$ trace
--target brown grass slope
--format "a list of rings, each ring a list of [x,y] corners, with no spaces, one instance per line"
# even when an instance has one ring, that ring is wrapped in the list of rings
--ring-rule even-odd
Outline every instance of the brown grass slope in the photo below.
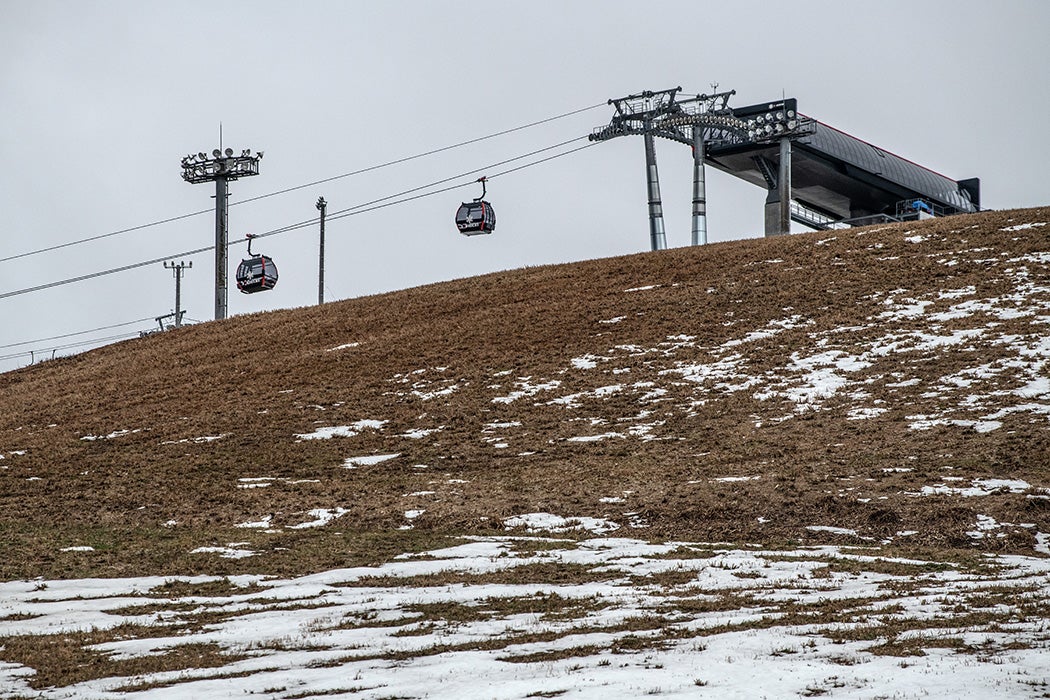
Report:
[[[1050,315],[1049,229],[1050,208],[712,245],[499,273],[315,307],[232,318],[139,339],[0,375],[0,578],[161,573],[299,572],[374,560],[448,534],[499,530],[508,516],[534,512],[605,518],[621,525],[620,535],[713,541],[870,543],[1032,552],[1035,531],[1050,532],[1050,440],[1045,383]],[[953,492],[991,478],[1027,481],[975,499]],[[321,427],[351,426],[363,420],[386,421],[344,437],[300,439]],[[235,561],[191,550],[233,542],[260,554]],[[339,510],[342,516],[324,527],[292,528],[315,519],[315,509]],[[345,468],[347,457],[398,453],[383,463]],[[984,538],[972,537],[979,515],[996,519]],[[809,530],[809,525],[849,528],[856,536]],[[235,524],[265,519],[269,528],[235,528]],[[61,552],[71,546],[92,546],[93,553]],[[923,487],[940,487],[941,493],[919,497]]]

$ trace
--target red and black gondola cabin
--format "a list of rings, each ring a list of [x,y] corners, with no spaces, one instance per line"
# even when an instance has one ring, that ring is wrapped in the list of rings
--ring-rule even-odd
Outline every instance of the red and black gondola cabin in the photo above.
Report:
[[[272,259],[264,255],[255,255],[248,259],[242,260],[237,269],[236,276],[237,287],[243,293],[248,294],[273,289],[277,282],[278,278],[277,268]]]
[[[243,293],[248,294],[271,290],[276,286],[278,279],[278,271],[276,265],[270,257],[260,254],[253,254],[251,250],[251,241],[255,236],[248,233],[248,258],[241,261],[236,272],[236,281],[238,289]]]
[[[470,202],[463,202],[456,213],[455,222],[460,233],[468,236],[491,233],[495,228],[496,221],[494,209],[490,203],[485,200],[487,178],[483,176],[477,180],[483,188],[481,197],[477,198]]]
[[[479,200],[461,204],[456,215],[456,224],[460,232],[465,235],[475,235],[491,233],[495,227],[495,213],[491,204],[487,201]]]

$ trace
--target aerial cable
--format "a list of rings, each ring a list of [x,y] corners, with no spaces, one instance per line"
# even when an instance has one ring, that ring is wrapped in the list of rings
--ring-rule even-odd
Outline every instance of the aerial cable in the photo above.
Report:
[[[403,198],[396,201],[368,206],[368,208],[347,210],[337,216],[329,215],[326,220],[331,220],[366,213],[429,196],[446,192],[465,187],[476,185],[476,180],[458,184],[437,190]],[[514,172],[589,148],[598,144],[593,142],[585,145],[501,172],[491,176],[487,176],[488,180]],[[474,174],[488,168],[481,168],[464,175]],[[376,200],[377,203],[384,200]]]
[[[290,192],[365,173],[432,155],[540,125],[563,118],[601,107],[607,106],[607,103],[601,103],[538,121],[440,148],[339,175],[296,186],[275,192],[239,201],[237,205],[255,201],[269,197]]]
[[[156,320],[152,317],[132,321],[100,327],[88,330],[70,333],[39,339],[0,345],[0,349],[3,349],[25,345],[47,342],[86,334],[104,330],[110,330],[116,328]]]
[[[242,200],[231,202],[229,206],[236,206],[291,192],[396,165],[512,133],[606,106],[606,103],[601,103],[519,126],[414,155],[300,185]],[[36,255],[143,229],[174,222],[213,212],[213,209],[205,209],[107,233],[76,240],[40,249],[0,258],[1,263]]]
[[[588,137],[577,137],[569,140],[479,168],[468,171],[423,185],[327,214],[325,219],[329,221],[372,211],[465,187],[474,183],[460,183],[444,188],[409,197],[405,196],[472,175],[579,141]],[[315,224],[319,221],[319,216],[308,220],[279,229],[259,234],[254,234],[254,238],[265,238]],[[535,162],[540,163],[596,145],[595,141],[582,147],[549,157]],[[499,174],[506,174],[530,166],[526,164],[517,168],[505,171]]]
[[[0,263],[14,260],[42,253],[49,252],[84,243],[98,240],[151,227],[182,220],[207,213],[213,213],[212,209],[198,211],[115,231],[48,247],[1,258]]]
[[[372,205],[426,189],[485,171],[489,169],[527,158],[542,153],[559,148],[588,137],[577,137],[563,142],[495,163],[468,171],[421,186],[392,195],[331,213],[328,218],[339,215],[344,215],[355,210],[363,209]],[[453,190],[464,185],[456,185]],[[444,189],[439,192],[449,191]]]
[[[490,180],[505,175],[564,156],[584,150],[598,144],[598,142],[592,142],[574,149],[560,153],[510,169],[488,176],[486,178]],[[505,163],[510,161],[505,161]]]
[[[184,258],[214,250],[215,245],[205,247],[126,265],[18,290],[0,293],[0,299],[38,291],[156,264],[175,258]],[[442,180],[350,208],[327,216],[327,221],[370,212],[465,187],[474,185],[476,182],[465,182],[391,201],[386,200],[414,192],[447,182],[450,178]],[[582,146],[504,171],[491,177],[501,176],[514,172],[592,147],[599,142],[593,142]],[[254,235],[255,238],[264,238],[312,226],[320,220],[318,216],[266,232]],[[542,152],[555,147],[549,147],[532,153],[503,161],[499,163],[474,170],[455,177],[461,177],[472,174]],[[244,241],[233,241],[226,244],[228,248]],[[576,138],[559,145],[564,145],[581,139]]]
[[[114,341],[123,340],[140,336],[138,332],[117,335],[101,338],[90,339],[64,345],[34,350],[25,350],[4,356],[0,356],[0,361],[4,361],[14,359],[28,354],[33,355],[49,351],[56,352],[60,350],[65,350],[86,345],[99,344],[106,344]]]
[[[120,267],[79,276],[10,292],[0,293],[0,299],[27,293],[39,291],[66,284],[88,280],[93,278],[133,269],[163,262],[175,257],[187,257],[214,249],[215,245],[181,253],[171,256],[166,256],[147,261],[125,265]]]

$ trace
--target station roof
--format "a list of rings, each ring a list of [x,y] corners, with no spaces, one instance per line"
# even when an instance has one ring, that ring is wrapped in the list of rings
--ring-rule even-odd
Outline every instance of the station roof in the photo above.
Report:
[[[840,219],[883,213],[893,214],[899,201],[915,198],[926,199],[950,213],[978,211],[979,205],[979,183],[975,180],[957,181],[843,132],[816,120],[812,120],[810,133],[797,138],[792,145],[792,197],[809,208]],[[707,151],[707,160],[716,167],[765,188],[767,183],[756,159],[764,158],[774,167],[779,161],[779,145],[775,142],[713,145]]]

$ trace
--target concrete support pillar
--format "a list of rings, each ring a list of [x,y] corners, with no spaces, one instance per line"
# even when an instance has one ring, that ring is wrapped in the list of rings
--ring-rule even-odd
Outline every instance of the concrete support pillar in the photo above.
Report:
[[[766,199],[765,210],[765,236],[785,235],[790,233],[791,218],[790,205],[792,193],[791,172],[791,141],[787,138],[780,140],[780,155],[776,187],[770,189]]]
[[[651,243],[651,250],[666,250],[666,242],[656,161],[654,139],[651,129],[648,124],[644,133],[647,177],[648,201]]]
[[[706,189],[704,163],[705,151],[705,146],[703,138],[703,128],[697,125],[693,127],[693,153],[694,165],[691,245],[705,245],[707,241],[706,208]]]

